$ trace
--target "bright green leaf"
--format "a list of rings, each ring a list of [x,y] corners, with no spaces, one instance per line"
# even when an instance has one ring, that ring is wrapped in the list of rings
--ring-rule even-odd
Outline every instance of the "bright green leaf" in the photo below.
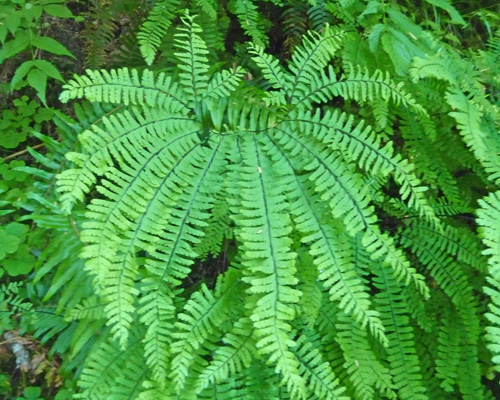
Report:
[[[4,21],[5,25],[11,33],[11,34],[15,36],[16,32],[20,25],[22,13],[19,11],[12,11]]]
[[[25,238],[29,231],[29,226],[25,224],[22,224],[17,222],[13,222],[7,225],[6,225],[4,229],[7,234],[15,236],[21,239],[22,242],[24,242]]]
[[[38,387],[26,387],[28,388],[24,389],[23,394],[25,396],[26,400],[40,400],[39,397],[41,393],[41,389]]]
[[[5,232],[5,230],[0,230],[0,242],[3,246],[0,246],[0,260],[4,258],[8,254],[14,253],[18,248],[20,243],[20,240],[16,236],[10,235]]]
[[[35,265],[36,261],[34,256],[28,252],[27,246],[23,246],[18,249],[23,251],[19,253],[21,254],[17,254],[12,258],[5,259],[3,262],[3,266],[4,268],[10,276],[16,276],[30,273],[33,269]]]
[[[46,13],[55,17],[64,18],[69,18],[73,17],[71,10],[67,7],[63,5],[52,4],[50,5],[44,6],[43,8]]]

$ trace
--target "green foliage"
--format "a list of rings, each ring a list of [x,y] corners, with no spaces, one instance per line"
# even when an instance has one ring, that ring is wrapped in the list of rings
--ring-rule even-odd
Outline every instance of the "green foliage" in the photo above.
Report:
[[[46,15],[61,18],[73,18],[73,14],[62,0],[39,1],[33,2],[8,0],[0,6],[0,41],[2,45],[0,52],[0,64],[24,51],[31,53],[31,60],[25,61],[18,66],[10,82],[11,90],[18,89],[24,86],[28,85],[34,88],[42,103],[46,104],[46,95],[47,79],[51,78],[60,81],[64,81],[57,67],[48,60],[38,59],[43,52],[54,54],[73,57],[70,51],[58,41],[43,34],[47,27],[42,25],[42,16]]]
[[[482,99],[473,75],[458,84],[459,64],[454,80],[445,78],[452,70],[425,69],[410,57],[403,61],[394,48],[407,45],[395,30],[409,28],[417,35],[424,35],[420,28],[395,9],[387,11],[397,22],[381,40],[392,64],[384,71],[351,58],[355,35],[325,24],[303,36],[286,66],[259,45],[258,35],[248,49],[256,66],[251,75],[262,75],[268,83],[243,79],[245,72],[239,65],[229,69],[209,68],[212,53],[203,38],[203,29],[189,13],[184,15],[173,40],[176,72],[172,75],[127,69],[88,72],[67,83],[60,99],[64,101],[75,98],[126,106],[118,114],[102,119],[106,129],[93,125],[79,136],[83,151],[67,155],[75,167],[60,174],[58,184],[67,213],[95,189],[101,195],[90,199],[83,231],[85,268],[93,277],[95,290],[102,301],[111,336],[89,360],[80,382],[83,398],[104,398],[119,389],[133,397],[154,398],[161,392],[177,398],[214,398],[215,394],[253,397],[254,389],[245,372],[264,362],[272,367],[265,376],[277,375],[278,391],[289,398],[373,398],[376,392],[385,398],[431,399],[442,389],[464,398],[482,398],[480,370],[478,349],[481,304],[472,295],[484,277],[473,279],[472,270],[485,274],[484,261],[472,232],[446,216],[457,213],[446,201],[460,201],[453,166],[439,158],[426,188],[417,175],[427,176],[428,162],[412,155],[413,165],[389,138],[401,136],[416,140],[452,124],[457,124],[466,145],[475,150],[470,169],[485,167],[486,174],[494,174],[493,144],[478,141],[476,133],[486,114],[473,108],[474,102],[495,112],[494,106]],[[208,279],[187,287],[193,270],[207,254],[222,255],[228,262],[212,290]],[[434,126],[428,121],[434,92],[445,89],[449,116]],[[450,320],[436,320],[437,304],[467,327],[466,333],[447,341]],[[431,100],[410,94],[416,82],[431,78],[448,79],[449,88],[429,83],[425,89]],[[422,345],[418,332],[441,337],[437,351],[421,360]],[[142,29],[143,55],[150,64],[159,45],[158,37],[148,44]],[[131,372],[103,368],[118,357],[127,357]],[[433,50],[433,39],[428,39],[418,51],[413,44],[405,50],[423,58],[423,48]],[[390,76],[392,65],[396,73],[407,76],[406,85]],[[397,131],[396,117],[415,129]],[[381,218],[392,221],[396,231],[387,230]],[[365,119],[376,121],[375,129],[359,118],[357,109]],[[163,20],[155,10],[148,23]],[[377,47],[365,44],[366,58]],[[123,386],[129,372],[136,383]],[[472,198],[455,205],[466,209]],[[246,16],[247,23],[254,28],[259,24]],[[344,53],[340,66],[338,52],[341,47]],[[210,15],[208,4],[201,8]]]
[[[3,332],[18,330],[62,360],[56,371],[67,380],[56,398],[107,399],[399,399],[404,400],[467,399],[489,400],[497,397],[500,357],[500,279],[498,271],[500,153],[498,95],[499,36],[492,31],[495,19],[483,10],[447,1],[427,0],[417,5],[393,1],[176,1],[150,0],[73,2],[12,0],[0,5],[0,62],[8,78],[0,93],[10,94],[0,118],[0,219],[0,276],[2,280],[0,328]],[[46,105],[56,103],[54,84],[65,80],[70,52],[47,31],[49,21],[77,22],[72,12],[86,8],[76,43],[85,44],[84,54],[69,47],[90,69],[65,83],[59,100],[85,99],[63,113]],[[32,379],[33,388],[3,386],[11,398],[53,398],[54,393]],[[489,32],[488,44],[475,38],[484,29]],[[464,37],[477,48],[466,49],[460,42]]]

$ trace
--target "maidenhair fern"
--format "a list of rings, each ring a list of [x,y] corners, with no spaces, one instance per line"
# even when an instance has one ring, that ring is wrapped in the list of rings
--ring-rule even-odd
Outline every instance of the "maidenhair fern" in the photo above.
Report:
[[[96,318],[106,317],[109,337],[97,343],[81,375],[79,398],[197,399],[370,399],[435,400],[435,393],[449,392],[450,398],[483,399],[478,350],[481,306],[473,294],[483,283],[484,264],[477,241],[445,217],[468,204],[448,204],[441,193],[459,195],[450,172],[421,173],[423,166],[409,162],[425,145],[421,143],[409,144],[409,155],[391,140],[393,120],[399,122],[403,137],[416,140],[417,132],[433,133],[429,110],[419,104],[402,83],[381,70],[353,65],[348,52],[339,67],[339,49],[353,44],[353,34],[326,24],[306,34],[286,65],[265,51],[258,31],[246,31],[255,41],[247,48],[265,84],[255,83],[238,64],[226,69],[209,67],[210,50],[195,17],[185,14],[174,38],[175,75],[123,68],[109,71],[91,71],[70,81],[61,96],[62,101],[78,98],[124,106],[80,134],[81,151],[67,154],[74,166],[58,176],[62,207],[68,212],[91,193],[83,229],[85,268],[93,277],[96,296],[102,307]],[[496,147],[474,133],[489,126],[481,101],[467,96],[473,85],[462,86],[416,59],[411,74],[414,81],[439,77],[447,81],[446,97],[464,140],[495,182]],[[155,32],[154,21],[171,6],[159,0],[142,32],[142,53],[149,64],[168,25],[163,22]],[[493,260],[490,283],[494,302],[490,314],[490,348],[498,350],[498,281]],[[484,223],[491,231],[500,214],[499,196],[491,196],[484,204]],[[208,256],[225,260],[216,277],[205,279],[198,268]],[[231,2],[239,19],[256,30],[251,3]],[[498,235],[486,235],[495,257]],[[434,347],[418,336],[438,338]],[[211,2],[197,4],[209,15]],[[312,16],[320,22],[323,11],[314,9]],[[376,122],[374,129],[358,115]],[[420,175],[429,180],[429,187],[420,182]],[[436,312],[434,304],[447,307]]]

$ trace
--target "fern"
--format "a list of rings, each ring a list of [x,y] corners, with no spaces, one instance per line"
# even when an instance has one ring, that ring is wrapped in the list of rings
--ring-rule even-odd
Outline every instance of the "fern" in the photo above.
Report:
[[[471,201],[460,202],[461,185],[443,157],[412,158],[425,148],[425,142],[402,147],[397,139],[438,141],[438,129],[456,120],[466,143],[495,182],[494,139],[483,139],[475,132],[490,132],[492,124],[474,81],[461,85],[451,79],[427,90],[432,100],[447,92],[444,121],[434,121],[410,85],[397,80],[385,69],[353,65],[351,45],[360,38],[325,23],[328,18],[315,14],[317,32],[306,33],[286,64],[265,51],[261,17],[254,4],[235,1],[229,4],[254,40],[248,47],[257,80],[236,64],[224,70],[220,64],[210,66],[214,50],[205,39],[203,25],[223,14],[210,2],[196,2],[204,17],[182,14],[174,39],[175,64],[169,74],[123,68],[109,71],[91,71],[68,82],[60,98],[64,101],[80,98],[123,106],[79,134],[81,149],[67,155],[74,167],[59,174],[58,186],[66,213],[93,191],[83,227],[85,270],[92,275],[96,298],[109,327],[109,338],[99,343],[86,365],[79,384],[82,397],[176,398],[357,399],[430,399],[445,392],[468,399],[481,392],[479,342],[483,304],[475,299],[474,291],[481,288],[485,259],[480,256],[480,246],[463,223],[451,222],[458,210],[470,210]],[[144,58],[151,63],[169,26],[158,1],[141,36],[157,23],[161,28],[142,37]],[[387,51],[406,43],[392,26],[380,33],[381,46]],[[482,204],[491,230],[498,198]],[[443,76],[422,69],[412,74],[414,81]],[[430,347],[417,342],[419,333],[439,339]],[[496,326],[489,330],[490,349],[496,350]],[[446,307],[445,323],[436,322],[439,307]],[[465,332],[454,335],[452,323],[462,323]],[[402,24],[410,23],[393,10],[389,12]],[[481,165],[470,157],[470,169],[481,170]],[[494,325],[498,314],[493,307],[488,316]],[[123,371],[115,365],[135,358]],[[211,272],[209,255],[219,258]],[[371,47],[364,43],[362,53],[367,55]],[[458,133],[452,145],[460,149]],[[90,318],[83,305],[80,316]],[[424,353],[433,359],[419,360]]]
[[[265,30],[267,24],[265,19],[262,17],[253,1],[249,0],[231,0],[228,5],[229,10],[236,15],[244,31],[252,40],[252,42],[258,44],[256,45],[264,46],[268,44],[268,39]]]
[[[487,315],[490,325],[487,329],[487,337],[491,351],[494,354],[493,361],[496,365],[500,364],[500,358],[498,355],[500,351],[500,285],[499,262],[497,226],[497,222],[500,216],[500,202],[499,193],[495,192],[486,198],[480,201],[481,208],[478,212],[478,221],[482,226],[483,240],[488,248],[483,253],[489,256],[489,268],[488,279],[489,287],[485,289],[486,293],[490,296],[491,300],[489,307],[490,311]]]
[[[161,44],[163,38],[171,24],[171,22],[174,17],[178,4],[179,3],[165,0],[159,0],[154,5],[147,19],[143,24],[137,36],[138,41],[140,45],[140,50],[143,57],[149,66],[153,63],[156,53]]]

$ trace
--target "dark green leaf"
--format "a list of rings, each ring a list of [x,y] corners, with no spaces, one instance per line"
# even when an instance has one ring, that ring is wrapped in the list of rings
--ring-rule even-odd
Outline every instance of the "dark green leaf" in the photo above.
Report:
[[[46,93],[47,75],[39,69],[34,69],[29,72],[28,77],[28,82],[31,86],[37,90],[38,96],[45,105],[46,103]]]
[[[71,56],[69,57],[75,58],[71,52],[63,45],[55,39],[48,37],[43,36],[39,37],[36,37],[32,40],[32,44],[36,47],[42,50],[50,52],[55,54],[62,55]]]

